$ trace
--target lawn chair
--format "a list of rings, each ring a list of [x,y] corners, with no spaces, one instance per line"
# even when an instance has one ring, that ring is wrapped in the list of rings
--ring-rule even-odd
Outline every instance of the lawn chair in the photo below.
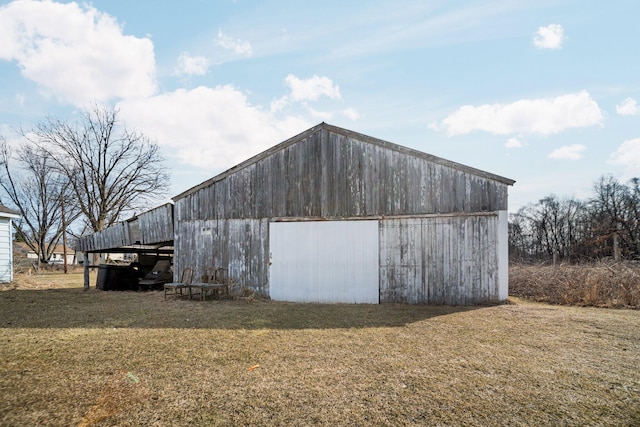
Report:
[[[192,283],[189,286],[189,299],[193,299],[191,298],[195,295],[199,295],[201,300],[202,298],[203,288],[209,284],[215,282],[215,269],[212,274],[208,272],[212,270],[207,269],[205,274],[201,276],[201,281]]]
[[[172,282],[173,278],[173,274],[171,271],[171,260],[158,260],[149,273],[139,280],[139,288],[143,290],[150,289],[159,289],[166,283]]]
[[[224,296],[229,296],[229,278],[227,269],[222,267],[216,269],[213,275],[210,279],[209,283],[202,284],[201,288],[200,297],[203,302],[206,298],[207,293],[211,293],[211,295],[216,296],[220,299]]]
[[[180,282],[166,283],[165,282],[164,287],[165,301],[168,295],[174,295],[174,298],[177,298],[178,294],[183,297],[183,290],[187,289],[191,283],[193,274],[191,269],[192,268],[188,267],[183,270],[181,280]]]

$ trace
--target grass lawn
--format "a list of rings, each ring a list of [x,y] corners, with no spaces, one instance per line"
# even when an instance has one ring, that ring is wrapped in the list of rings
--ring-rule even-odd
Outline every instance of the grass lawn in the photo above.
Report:
[[[215,301],[164,300],[162,292],[118,292],[82,291],[82,274],[56,275],[18,277],[13,285],[1,285],[0,300],[0,425],[119,426],[214,425],[543,425],[640,425],[640,311],[555,306],[515,299],[509,304],[489,307],[416,306],[404,305],[326,305],[237,300]]]

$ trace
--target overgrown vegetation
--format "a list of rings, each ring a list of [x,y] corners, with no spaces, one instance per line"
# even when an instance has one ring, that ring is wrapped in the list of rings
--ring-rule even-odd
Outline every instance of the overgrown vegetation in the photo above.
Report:
[[[640,413],[640,311],[616,310],[544,305],[516,299],[510,304],[488,307],[293,304],[239,300],[213,301],[165,300],[160,292],[83,292],[81,274],[19,277],[13,290],[0,292],[0,424],[16,426],[46,425],[119,426],[210,425],[525,425],[639,425]]]
[[[640,308],[640,263],[634,262],[621,262],[601,261],[595,263],[575,265],[563,264],[555,266],[551,263],[524,264],[520,263],[511,264],[509,271],[509,294],[528,299],[556,304],[621,308]]]

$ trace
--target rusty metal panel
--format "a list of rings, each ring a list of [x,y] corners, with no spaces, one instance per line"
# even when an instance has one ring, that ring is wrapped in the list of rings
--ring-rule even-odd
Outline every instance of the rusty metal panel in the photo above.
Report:
[[[366,303],[377,304],[379,300],[378,255],[378,221],[335,221],[315,222],[289,222],[271,223],[269,232],[270,264],[270,297],[275,300],[299,302],[344,303]]]

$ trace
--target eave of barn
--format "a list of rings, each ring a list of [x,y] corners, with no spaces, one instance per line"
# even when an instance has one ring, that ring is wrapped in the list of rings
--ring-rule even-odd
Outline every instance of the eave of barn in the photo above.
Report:
[[[173,204],[168,203],[123,221],[120,221],[105,229],[79,238],[76,247],[76,251],[90,253],[131,253],[157,250],[157,249],[173,245],[174,231]]]

